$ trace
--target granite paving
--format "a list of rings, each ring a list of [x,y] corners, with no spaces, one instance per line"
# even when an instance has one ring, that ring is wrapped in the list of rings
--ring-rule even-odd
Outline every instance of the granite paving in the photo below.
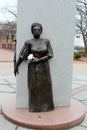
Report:
[[[16,125],[10,122],[3,117],[3,115],[0,115],[0,130],[16,130]]]

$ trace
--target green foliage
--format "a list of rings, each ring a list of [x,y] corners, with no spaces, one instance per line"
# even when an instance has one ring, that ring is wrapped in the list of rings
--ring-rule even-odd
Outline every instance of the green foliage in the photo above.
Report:
[[[74,59],[76,59],[81,58],[81,54],[74,54]]]

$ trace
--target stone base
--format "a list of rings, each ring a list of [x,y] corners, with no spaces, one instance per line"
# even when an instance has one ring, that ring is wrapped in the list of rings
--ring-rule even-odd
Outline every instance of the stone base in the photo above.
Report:
[[[81,103],[74,100],[71,101],[71,106],[69,107],[56,107],[55,110],[48,112],[31,113],[28,110],[28,108],[16,109],[16,101],[15,99],[13,100],[7,101],[2,107],[2,111],[4,116],[9,120],[14,123],[20,126],[21,126],[34,129],[49,130],[56,130],[72,128],[73,127],[80,124],[84,119],[85,115],[84,109],[82,104]]]

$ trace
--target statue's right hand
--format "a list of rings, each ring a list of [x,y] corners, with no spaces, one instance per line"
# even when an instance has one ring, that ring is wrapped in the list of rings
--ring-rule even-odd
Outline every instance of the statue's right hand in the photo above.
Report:
[[[15,77],[17,73],[18,74],[19,74],[18,69],[18,67],[15,67],[14,71]]]

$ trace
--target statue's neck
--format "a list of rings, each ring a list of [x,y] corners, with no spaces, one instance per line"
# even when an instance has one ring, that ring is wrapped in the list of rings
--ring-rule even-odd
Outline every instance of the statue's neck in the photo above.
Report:
[[[41,37],[39,36],[34,36],[34,39],[39,39]]]

